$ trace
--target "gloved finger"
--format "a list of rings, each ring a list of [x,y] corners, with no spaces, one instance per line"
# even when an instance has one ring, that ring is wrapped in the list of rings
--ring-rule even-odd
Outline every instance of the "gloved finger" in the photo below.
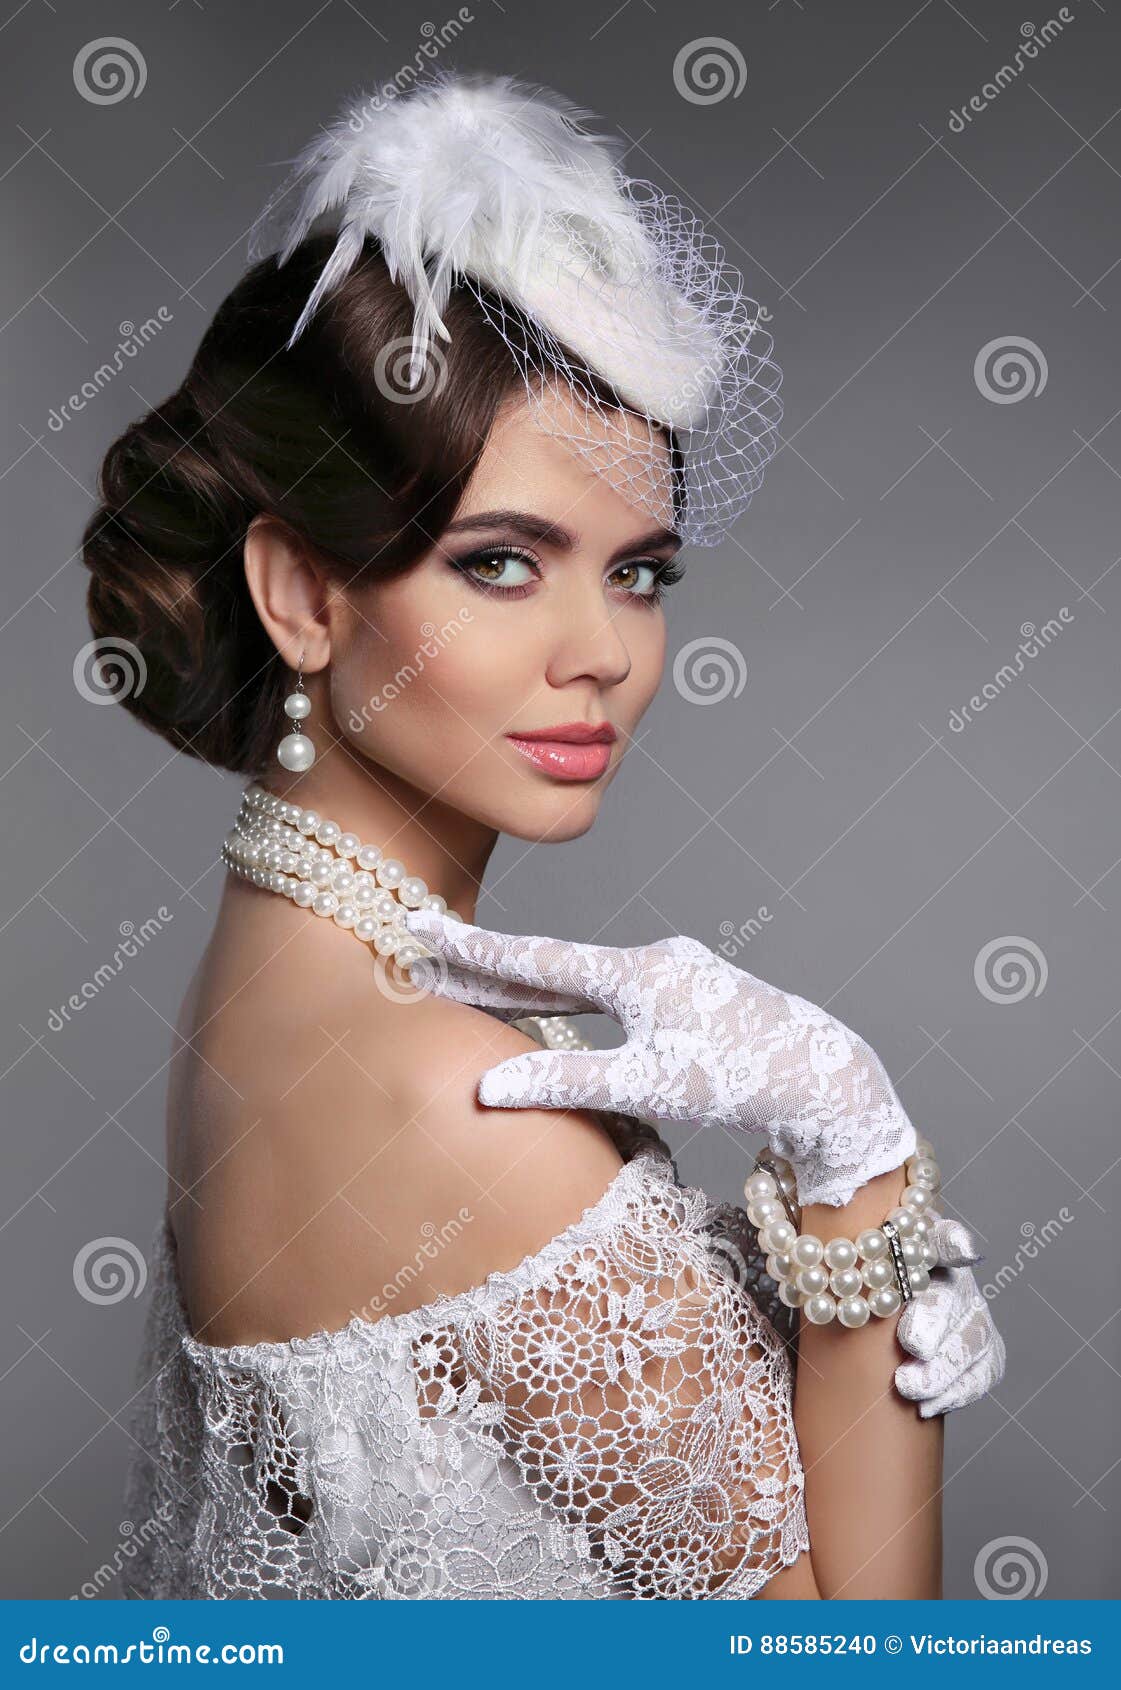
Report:
[[[983,1254],[975,1235],[959,1220],[949,1217],[937,1217],[931,1227],[930,1238],[938,1252],[939,1262],[950,1267],[962,1267],[971,1266],[983,1260]]]
[[[615,1007],[615,990],[626,970],[627,952],[618,948],[540,936],[505,934],[472,923],[450,920],[432,910],[409,910],[404,918],[407,930],[465,975],[474,974],[489,979],[493,988],[505,981],[508,992],[495,991],[492,1001],[541,1008],[541,996],[526,998],[524,987],[550,994],[549,1003],[563,1013],[602,1010],[612,1014]]]
[[[999,1339],[987,1352],[943,1389],[919,1402],[919,1413],[923,1419],[946,1413],[980,1400],[999,1384],[1004,1368],[1004,1345]]]
[[[476,1094],[481,1103],[493,1107],[581,1108],[640,1114],[644,1106],[628,1092],[618,1058],[626,1046],[604,1051],[536,1051],[508,1059],[486,1070],[480,1078]]]
[[[901,1346],[920,1361],[928,1361],[936,1355],[943,1344],[956,1308],[957,1298],[949,1270],[935,1269],[926,1290],[915,1297],[904,1309],[897,1324],[897,1338]]]
[[[519,986],[449,963],[438,952],[420,958],[410,966],[409,983],[419,991],[485,1009],[499,1020],[509,1022],[530,1014],[573,1014],[582,1012],[586,1005],[572,997],[527,986]]]
[[[961,1334],[955,1327],[936,1354],[926,1360],[902,1363],[895,1373],[900,1393],[914,1400],[932,1399],[953,1390],[956,1381],[967,1379],[977,1368],[987,1364],[991,1368],[998,1362],[1003,1363],[1003,1344],[990,1322],[980,1343],[963,1344]]]
[[[900,1363],[895,1369],[894,1378],[897,1391],[904,1398],[911,1401],[920,1401],[925,1399],[931,1391],[931,1378],[925,1369],[928,1364],[916,1362]]]

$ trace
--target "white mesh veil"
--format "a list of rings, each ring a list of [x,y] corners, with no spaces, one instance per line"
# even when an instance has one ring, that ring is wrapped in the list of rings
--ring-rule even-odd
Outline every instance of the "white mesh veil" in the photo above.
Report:
[[[401,97],[357,98],[296,158],[292,171],[259,215],[250,236],[251,259],[275,252],[284,264],[320,216],[333,217],[337,243],[293,331],[292,345],[324,298],[358,262],[367,238],[379,242],[391,275],[405,287],[414,305],[413,335],[406,345],[388,348],[382,369],[391,390],[406,403],[445,380],[448,333],[441,316],[453,286],[468,287],[511,351],[537,421],[630,500],[673,526],[688,544],[715,544],[749,503],[778,444],[781,375],[759,309],[717,242],[683,203],[620,168],[621,143],[586,129],[592,114],[550,90],[502,77],[439,72]]]

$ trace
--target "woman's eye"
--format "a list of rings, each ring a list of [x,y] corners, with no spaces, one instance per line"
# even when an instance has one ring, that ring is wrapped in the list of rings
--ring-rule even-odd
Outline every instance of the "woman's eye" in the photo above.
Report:
[[[494,549],[474,553],[453,564],[469,582],[483,591],[507,592],[516,595],[523,591],[534,578],[536,571],[532,561],[516,552]]]
[[[659,589],[659,571],[657,565],[647,562],[633,562],[621,565],[614,575],[626,578],[620,583],[627,589],[635,588],[631,596],[640,597],[656,597]]]
[[[526,560],[515,554],[496,552],[474,561],[471,566],[488,584],[506,586],[522,585],[532,577],[532,569]],[[525,573],[519,576],[516,571],[520,569]]]
[[[521,597],[533,590],[532,584],[541,574],[535,559],[513,549],[487,548],[449,562],[470,585],[480,592],[511,598]],[[617,567],[607,579],[623,589],[625,596],[656,605],[662,598],[667,587],[681,576],[682,566],[678,561],[672,564],[659,560],[636,560]]]
[[[628,596],[658,605],[663,599],[668,588],[682,577],[684,570],[684,563],[679,559],[671,563],[655,561],[636,561],[622,565],[613,574],[627,578],[622,583]]]

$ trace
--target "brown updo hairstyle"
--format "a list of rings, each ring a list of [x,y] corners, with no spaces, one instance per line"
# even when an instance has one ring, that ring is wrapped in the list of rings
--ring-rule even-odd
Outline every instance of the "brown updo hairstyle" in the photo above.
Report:
[[[121,695],[127,709],[180,750],[242,774],[259,775],[268,762],[291,677],[259,619],[243,573],[243,542],[253,516],[268,512],[292,528],[340,583],[390,578],[417,563],[451,519],[501,405],[525,387],[511,352],[468,289],[455,289],[443,316],[452,340],[439,348],[447,373],[418,399],[393,382],[394,346],[411,336],[414,310],[406,291],[391,280],[379,247],[369,240],[361,261],[324,302],[290,351],[285,344],[334,244],[334,236],[308,237],[283,267],[272,256],[253,266],[219,307],[178,390],[128,427],[109,449],[100,470],[98,506],[83,533],[83,559],[91,573],[87,608],[94,637],[132,641],[148,668],[144,684]],[[588,373],[581,378],[611,404],[620,402]]]

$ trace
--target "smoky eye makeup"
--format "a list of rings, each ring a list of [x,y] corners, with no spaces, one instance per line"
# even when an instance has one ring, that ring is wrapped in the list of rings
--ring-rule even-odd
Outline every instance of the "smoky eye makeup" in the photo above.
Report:
[[[445,554],[445,562],[473,589],[491,598],[508,599],[523,598],[534,591],[534,580],[542,575],[540,561],[530,552],[507,541],[472,548],[458,555]],[[669,587],[681,579],[685,572],[685,565],[679,554],[670,560],[654,557],[637,557],[617,562],[606,575],[607,580],[623,572],[638,571],[644,583],[641,590],[622,589],[623,595],[645,605],[660,604]]]

